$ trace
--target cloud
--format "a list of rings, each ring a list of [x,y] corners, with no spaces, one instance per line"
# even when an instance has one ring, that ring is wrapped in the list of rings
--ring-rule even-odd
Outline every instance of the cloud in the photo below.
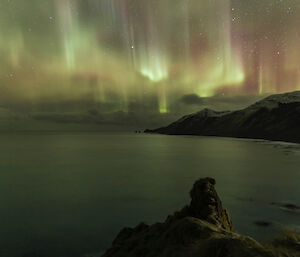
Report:
[[[197,108],[209,108],[222,111],[225,110],[233,110],[242,109],[258,101],[267,96],[268,95],[242,95],[228,96],[224,95],[208,97],[201,97],[196,94],[185,94],[187,95],[183,95],[179,100],[179,103],[183,103],[186,109],[192,108],[194,109]]]
[[[204,102],[203,98],[200,97],[196,94],[188,94],[183,96],[182,96],[180,100],[183,103],[189,105],[203,105],[204,103]]]

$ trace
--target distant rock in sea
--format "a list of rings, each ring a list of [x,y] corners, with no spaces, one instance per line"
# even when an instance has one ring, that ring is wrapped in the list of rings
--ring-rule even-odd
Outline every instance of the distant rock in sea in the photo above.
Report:
[[[168,216],[165,222],[152,225],[141,223],[136,228],[124,228],[117,236],[113,242],[112,247],[101,257],[258,257],[299,256],[300,253],[295,245],[297,246],[299,242],[299,235],[284,237],[285,238],[277,241],[278,245],[267,248],[262,245],[250,237],[240,235],[234,232],[231,219],[227,211],[223,206],[221,201],[215,189],[215,180],[211,178],[205,178],[196,181],[190,193],[191,202],[180,211]],[[280,252],[276,249],[280,246]],[[283,255],[287,253],[293,255]],[[289,245],[289,248],[285,244]]]
[[[273,202],[270,204],[278,207],[281,209],[281,210],[291,212],[296,214],[300,214],[300,206],[295,205],[297,204],[282,202]]]
[[[247,138],[272,140],[279,141],[284,141],[300,143],[300,91],[288,93],[272,95],[242,110],[219,112],[209,109],[205,109],[197,113],[185,116],[168,126],[152,130],[147,129],[144,133],[154,133],[174,135],[189,135],[212,136]]]
[[[267,221],[256,221],[253,223],[257,226],[264,227],[268,227],[272,225],[272,223]]]

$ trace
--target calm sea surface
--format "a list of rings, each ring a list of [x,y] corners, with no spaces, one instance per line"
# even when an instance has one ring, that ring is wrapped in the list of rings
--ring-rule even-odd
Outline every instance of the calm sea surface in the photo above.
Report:
[[[201,177],[210,176],[216,178],[219,195],[230,213],[237,231],[254,237],[260,240],[286,228],[300,229],[300,213],[284,211],[270,202],[285,202],[300,205],[300,146],[282,143],[206,137],[164,136],[160,135],[87,133],[22,133],[0,135],[0,256],[7,257],[21,256],[27,252],[40,252],[44,257],[82,256],[86,253],[101,252],[108,247],[118,231],[125,226],[136,226],[141,220],[150,223],[164,220],[167,215],[179,209],[189,202],[188,193],[194,181]],[[272,226],[266,228],[254,226],[254,221],[265,221],[272,222]]]

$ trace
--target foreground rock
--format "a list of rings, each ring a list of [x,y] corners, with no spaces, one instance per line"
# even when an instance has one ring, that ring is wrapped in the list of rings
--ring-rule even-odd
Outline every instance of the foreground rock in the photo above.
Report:
[[[209,109],[205,109],[197,113],[185,116],[168,126],[152,130],[146,130],[145,133],[155,133],[175,135],[190,135],[213,136],[249,138],[285,141],[300,143],[300,91],[296,91],[291,93],[272,95],[242,110],[230,112],[217,112]]]
[[[102,257],[245,257],[267,257],[280,256],[273,253],[251,238],[234,233],[232,222],[217,193],[214,187],[216,181],[211,178],[205,178],[197,181],[190,192],[191,200],[190,204],[174,214],[168,217],[164,223],[158,223],[150,226],[143,223],[134,228],[124,228],[119,234],[113,242],[112,246]]]

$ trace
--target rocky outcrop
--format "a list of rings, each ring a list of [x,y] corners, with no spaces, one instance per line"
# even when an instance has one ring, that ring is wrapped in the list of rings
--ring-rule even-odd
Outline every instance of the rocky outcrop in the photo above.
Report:
[[[214,187],[216,182],[213,178],[203,178],[196,181],[190,193],[191,201],[189,206],[185,206],[180,212],[176,212],[175,214],[168,217],[166,221],[168,223],[172,222],[171,221],[186,217],[191,217],[203,220],[208,222],[220,228],[224,229],[228,231],[233,231],[233,225],[230,217],[226,209],[224,209],[221,201]]]
[[[190,135],[213,136],[249,138],[285,141],[300,143],[300,135],[298,132],[300,129],[300,91],[295,92],[270,96],[242,110],[230,112],[216,112],[212,110],[205,109],[197,113],[185,116],[165,127],[152,130],[145,130],[146,133],[154,133],[176,135]]]
[[[103,257],[249,257],[272,257],[276,255],[267,250],[260,244],[251,238],[234,233],[232,222],[228,213],[224,208],[220,199],[215,189],[215,180],[211,178],[206,178],[196,181],[190,193],[191,201],[189,205],[184,207],[181,211],[175,213],[167,218],[165,222],[155,224],[150,226],[144,223],[139,224],[136,228],[125,228],[121,231],[113,242],[112,247],[106,251]]]
[[[231,219],[226,209],[223,208],[222,203],[215,189],[215,180],[211,178],[199,179],[201,180],[196,181],[190,193],[191,201],[189,208],[189,216],[205,220],[217,226],[229,231],[233,231],[233,227]]]

